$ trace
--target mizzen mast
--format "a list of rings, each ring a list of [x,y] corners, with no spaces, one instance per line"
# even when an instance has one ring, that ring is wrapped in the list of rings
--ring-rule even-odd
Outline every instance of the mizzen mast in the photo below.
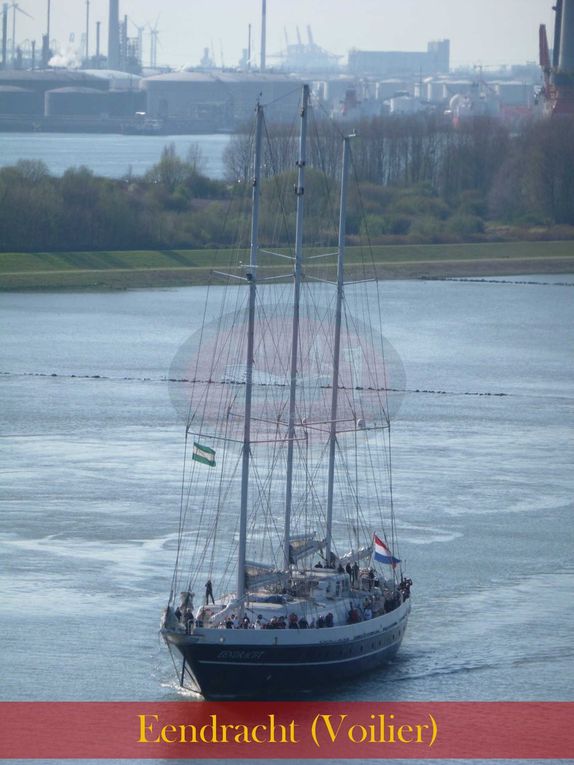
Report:
[[[353,135],[343,137],[343,157],[341,181],[338,244],[337,275],[337,293],[335,317],[332,384],[329,444],[328,483],[326,527],[326,538],[325,542],[327,566],[331,563],[334,486],[335,457],[337,440],[337,422],[340,352],[342,313],[342,305],[344,297],[344,271],[347,193],[348,185],[348,169],[350,154],[350,141]]]

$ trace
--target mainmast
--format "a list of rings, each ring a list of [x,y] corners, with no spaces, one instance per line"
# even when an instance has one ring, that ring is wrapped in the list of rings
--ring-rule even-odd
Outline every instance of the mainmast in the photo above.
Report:
[[[297,196],[296,217],[293,318],[292,333],[292,347],[290,373],[290,389],[288,431],[287,465],[284,542],[284,568],[288,569],[290,562],[289,554],[292,499],[293,465],[295,433],[296,399],[298,352],[300,308],[300,293],[302,270],[304,196],[304,185],[306,158],[307,118],[309,98],[309,85],[304,85],[303,89],[301,113],[301,130],[300,135],[297,184],[295,190]]]
[[[252,202],[251,239],[249,270],[246,275],[249,286],[248,325],[246,371],[244,426],[242,457],[242,468],[238,557],[237,588],[237,600],[241,599],[245,592],[245,571],[249,474],[251,451],[251,417],[254,353],[254,333],[255,315],[257,258],[259,246],[259,216],[263,107],[258,102],[256,112],[255,151]]]
[[[332,388],[329,447],[328,484],[326,532],[326,557],[327,565],[330,565],[331,559],[334,487],[334,475],[336,443],[340,353],[341,326],[342,320],[342,306],[344,295],[344,269],[347,191],[348,183],[348,170],[350,151],[350,139],[354,136],[344,136],[343,141],[343,157],[340,199],[340,210],[338,244],[337,279],[337,292],[334,341]]]

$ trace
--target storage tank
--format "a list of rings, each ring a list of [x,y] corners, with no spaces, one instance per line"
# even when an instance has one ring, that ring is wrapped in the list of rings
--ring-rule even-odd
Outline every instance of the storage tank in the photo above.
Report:
[[[229,99],[228,93],[220,80],[213,74],[205,72],[178,72],[153,76],[142,80],[142,87],[147,95],[147,113],[154,118],[161,118],[196,119],[199,113],[209,107],[224,106]]]
[[[381,101],[387,100],[399,93],[405,93],[413,94],[412,84],[403,80],[394,78],[396,79],[387,79],[380,81],[377,85],[377,99]]]
[[[266,113],[268,121],[276,121],[280,122],[291,121],[293,114],[297,111],[301,97],[302,81],[294,79],[284,74],[256,73],[249,75],[242,73],[222,72],[218,76],[232,105],[233,121],[235,125],[240,125],[251,120],[253,115],[256,102],[259,97],[263,103],[267,103]]]
[[[326,85],[325,98],[333,107],[339,102],[344,100],[346,91],[351,88],[356,88],[359,82],[356,78],[348,76],[342,76],[327,80]]]
[[[399,96],[390,99],[390,110],[391,114],[400,115],[405,115],[414,114],[424,109],[424,107],[419,100],[408,96]]]
[[[25,116],[43,116],[43,102],[42,95],[37,93],[32,90],[15,86],[0,86],[0,114],[4,115]]]
[[[141,85],[142,77],[133,73],[107,69],[83,69],[83,73],[94,79],[105,81],[110,91],[131,91],[141,89]]]
[[[108,113],[108,92],[82,87],[65,87],[45,92],[45,116],[49,117],[60,116],[100,116]]]
[[[112,117],[126,117],[133,116],[138,112],[146,112],[146,96],[144,92],[139,90],[110,90],[108,94],[108,114]]]
[[[445,80],[442,84],[442,90],[443,96],[441,100],[449,100],[454,95],[459,94],[467,94],[471,89],[473,84],[471,80]]]

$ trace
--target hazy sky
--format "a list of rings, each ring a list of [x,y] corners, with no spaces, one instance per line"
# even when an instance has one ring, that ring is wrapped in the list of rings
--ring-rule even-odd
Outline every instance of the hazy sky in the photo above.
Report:
[[[451,38],[451,65],[497,65],[535,61],[538,57],[538,25],[544,23],[553,31],[553,0],[268,0],[268,54],[280,51],[285,45],[284,27],[293,43],[296,39],[296,25],[306,41],[306,25],[311,24],[316,43],[334,53],[345,54],[352,47],[367,50],[425,50],[427,41],[432,39]],[[204,47],[213,47],[217,64],[221,64],[221,51],[226,66],[235,66],[247,44],[247,27],[252,22],[256,51],[259,47],[261,0],[120,0],[120,15],[126,14],[138,25],[158,23],[159,35],[158,62],[179,66],[198,63]],[[59,41],[65,49],[73,36],[72,46],[79,47],[85,27],[86,0],[51,0],[52,12],[51,38]],[[20,7],[35,17],[33,21],[18,13],[16,38],[18,42],[35,39],[39,42],[46,26],[47,0],[18,0]],[[90,14],[94,25],[90,34],[92,52],[95,45],[95,20],[102,20],[102,50],[107,48],[107,0],[90,0]],[[146,30],[144,38],[144,65],[149,61],[149,35]],[[136,28],[130,23],[130,36],[137,36]],[[11,34],[12,19],[10,14],[9,29]]]

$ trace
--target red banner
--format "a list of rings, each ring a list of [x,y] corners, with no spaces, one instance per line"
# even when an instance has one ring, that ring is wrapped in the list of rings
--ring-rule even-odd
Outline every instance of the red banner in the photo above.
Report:
[[[0,759],[60,759],[75,758],[112,759],[132,758],[245,759],[308,758],[349,759],[557,759],[574,757],[574,703],[500,702],[349,703],[313,702],[228,703],[160,702],[97,702],[5,702],[0,704]]]

